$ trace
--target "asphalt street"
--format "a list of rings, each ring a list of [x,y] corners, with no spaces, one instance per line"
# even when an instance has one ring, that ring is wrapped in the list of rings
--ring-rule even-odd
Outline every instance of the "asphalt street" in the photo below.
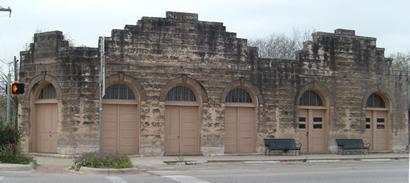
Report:
[[[0,183],[52,182],[63,183],[73,182],[86,183],[143,183],[165,182],[174,183],[176,182],[183,183],[260,183],[283,182],[290,183],[312,182],[353,183],[361,182],[378,183],[408,183],[409,164],[408,160],[376,160],[374,161],[348,161],[326,162],[311,162],[307,163],[297,162],[290,163],[268,162],[217,163],[212,163],[196,165],[167,165],[149,168],[146,172],[135,174],[99,175],[83,174],[72,172],[62,173],[26,172],[0,172]]]

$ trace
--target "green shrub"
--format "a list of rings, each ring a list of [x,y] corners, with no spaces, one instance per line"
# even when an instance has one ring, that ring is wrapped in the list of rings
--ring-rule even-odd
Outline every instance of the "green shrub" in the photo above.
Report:
[[[16,149],[13,144],[10,144],[0,147],[0,162],[3,163],[23,164],[28,164],[33,161],[33,158],[21,154],[16,151]]]
[[[28,164],[31,162],[33,162],[33,158],[22,154],[18,151],[18,144],[22,136],[18,129],[14,127],[16,126],[10,125],[4,125],[4,123],[0,121],[0,162],[3,163],[24,164]]]
[[[75,159],[74,162],[73,168],[77,170],[79,170],[82,166],[86,167],[99,168],[129,168],[133,167],[132,163],[129,157],[125,155],[116,155],[110,154],[98,153],[92,152],[94,153],[86,153]]]
[[[0,147],[2,147],[9,144],[13,144],[17,145],[21,137],[21,133],[12,125],[4,125],[3,122],[0,121]]]

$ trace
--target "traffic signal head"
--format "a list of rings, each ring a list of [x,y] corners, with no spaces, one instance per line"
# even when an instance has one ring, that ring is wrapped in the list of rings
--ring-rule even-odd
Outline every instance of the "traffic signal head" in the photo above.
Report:
[[[11,88],[11,94],[16,95],[20,94],[24,94],[24,83],[19,83],[15,82],[17,83],[12,83]]]

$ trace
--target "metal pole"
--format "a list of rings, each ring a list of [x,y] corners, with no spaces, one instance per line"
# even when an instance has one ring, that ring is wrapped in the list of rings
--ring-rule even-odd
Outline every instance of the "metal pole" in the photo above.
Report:
[[[18,128],[18,97],[14,97],[13,100],[14,106],[14,110],[13,114],[14,118],[13,121],[14,119],[14,125],[17,130]],[[18,69],[17,65],[18,59],[17,61],[16,56],[14,56],[14,81],[18,81]]]
[[[18,81],[18,69],[17,65],[18,59],[17,61],[16,56],[14,56],[14,81]]]
[[[7,80],[7,103],[6,114],[7,112],[6,117],[6,124],[10,124],[10,103],[11,98],[10,94],[11,90],[11,71],[10,67],[11,63],[9,63],[9,70]]]
[[[103,36],[100,40],[100,61],[99,88],[99,151],[100,153],[104,151],[102,149],[103,145],[103,97],[105,93],[105,51],[104,38]]]

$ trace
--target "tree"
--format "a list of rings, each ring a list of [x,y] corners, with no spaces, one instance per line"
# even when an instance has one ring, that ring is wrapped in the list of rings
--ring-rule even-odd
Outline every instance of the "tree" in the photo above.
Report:
[[[292,59],[296,58],[295,52],[303,48],[303,42],[311,40],[311,34],[315,31],[313,30],[308,30],[302,31],[298,30],[294,30],[291,37],[284,34],[276,34],[274,33],[270,35],[263,38],[256,39],[250,40],[250,45],[253,46],[258,47],[259,53],[258,53],[260,57],[271,58]]]
[[[407,54],[402,52],[398,52],[390,55],[390,57],[392,60],[392,66],[394,70],[400,70],[409,71],[410,57],[410,50]]]

